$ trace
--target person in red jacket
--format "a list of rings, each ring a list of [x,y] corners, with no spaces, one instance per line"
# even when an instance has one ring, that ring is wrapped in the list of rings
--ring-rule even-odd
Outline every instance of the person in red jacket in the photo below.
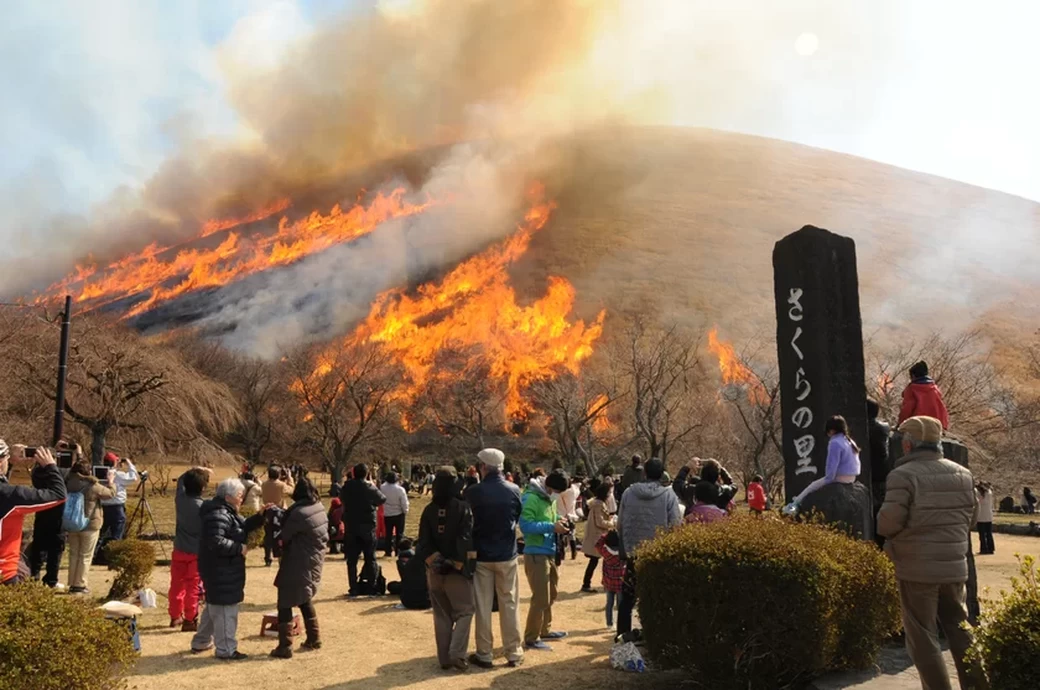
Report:
[[[41,447],[36,449],[34,469],[32,473],[32,487],[9,485],[7,479],[11,461],[25,460],[25,447],[17,445],[12,449],[0,439],[0,584],[14,584],[28,577],[29,569],[21,558],[22,529],[25,516],[60,505],[66,500],[66,489],[64,480],[49,449]]]
[[[747,487],[747,500],[751,511],[757,514],[761,514],[767,510],[767,497],[762,483],[763,479],[761,475],[755,475]]]
[[[941,392],[934,380],[930,377],[927,362],[921,361],[912,366],[909,371],[911,382],[903,392],[901,409],[897,426],[901,424],[908,419],[917,416],[928,416],[939,420],[944,430],[949,430],[949,415]]]

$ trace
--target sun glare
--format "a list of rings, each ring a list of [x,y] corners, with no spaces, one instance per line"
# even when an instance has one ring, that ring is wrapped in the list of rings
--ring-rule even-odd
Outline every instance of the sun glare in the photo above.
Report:
[[[819,46],[819,40],[816,34],[810,32],[806,32],[798,36],[795,42],[795,50],[799,56],[808,57],[816,53]]]

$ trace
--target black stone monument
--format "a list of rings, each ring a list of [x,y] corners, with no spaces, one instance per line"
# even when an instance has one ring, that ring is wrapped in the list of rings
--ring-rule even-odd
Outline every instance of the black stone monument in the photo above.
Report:
[[[837,414],[846,418],[852,438],[861,446],[861,472],[858,481],[866,487],[868,515],[874,515],[870,503],[870,462],[867,429],[865,377],[855,244],[853,240],[813,226],[806,226],[776,243],[773,256],[785,469],[785,489],[788,502],[813,481],[824,476],[828,441],[824,428],[827,418]],[[873,539],[872,520],[871,527],[862,538]]]

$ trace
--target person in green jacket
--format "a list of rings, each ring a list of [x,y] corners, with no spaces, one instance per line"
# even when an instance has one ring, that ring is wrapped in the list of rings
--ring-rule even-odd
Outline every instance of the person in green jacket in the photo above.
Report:
[[[567,636],[566,632],[551,630],[552,616],[552,605],[557,597],[558,573],[555,561],[556,551],[556,535],[568,532],[567,522],[558,518],[552,495],[568,489],[569,482],[565,472],[555,471],[544,479],[537,477],[531,479],[528,490],[523,497],[523,504],[520,520],[520,528],[524,536],[524,571],[532,593],[524,636],[524,648],[545,651],[552,649],[544,640],[561,639]]]

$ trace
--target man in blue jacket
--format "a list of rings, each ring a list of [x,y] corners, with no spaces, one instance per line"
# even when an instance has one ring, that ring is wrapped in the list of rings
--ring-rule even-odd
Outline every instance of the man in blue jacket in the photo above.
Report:
[[[470,503],[474,518],[473,539],[478,558],[474,577],[476,612],[476,653],[470,656],[469,662],[481,668],[491,668],[493,657],[492,607],[497,592],[501,632],[505,655],[511,668],[519,666],[523,660],[518,612],[518,562],[516,531],[522,508],[520,490],[516,485],[506,481],[503,475],[505,454],[498,449],[488,448],[478,453],[478,467],[483,481],[469,487],[465,493],[465,499]]]

